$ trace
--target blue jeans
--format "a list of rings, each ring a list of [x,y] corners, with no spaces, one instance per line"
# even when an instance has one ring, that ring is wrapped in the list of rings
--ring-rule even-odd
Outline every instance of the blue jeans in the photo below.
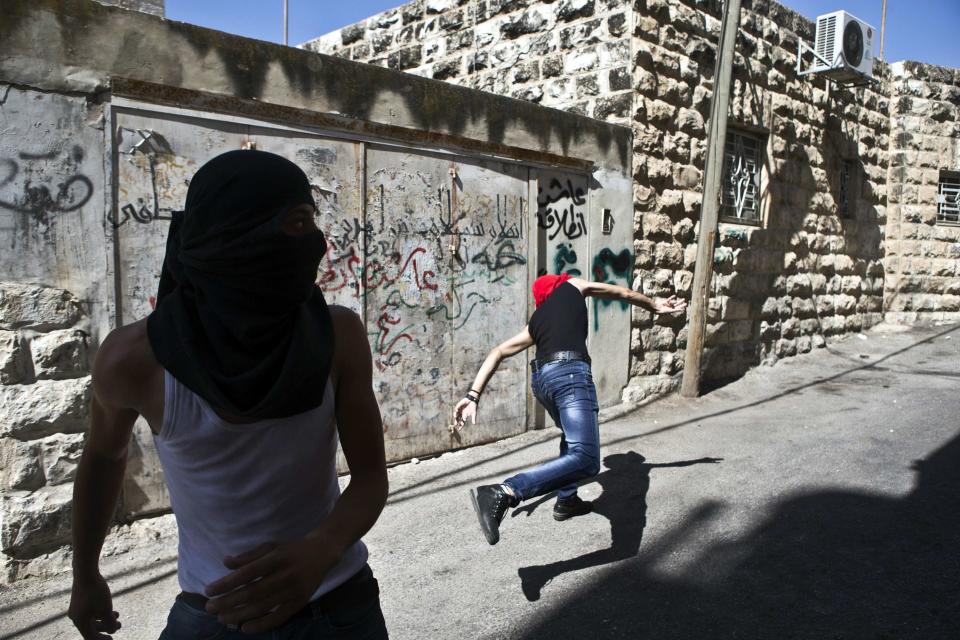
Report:
[[[535,397],[545,408],[562,432],[560,444],[560,457],[504,481],[522,501],[556,490],[560,500],[576,495],[578,481],[597,475],[600,470],[598,403],[590,365],[583,361],[563,361],[546,364],[532,374],[532,389]]]
[[[386,640],[388,636],[378,596],[374,595],[366,599],[347,606],[332,607],[324,609],[312,603],[308,605],[309,614],[296,615],[278,628],[258,634],[244,634],[238,629],[228,627],[218,622],[216,618],[177,599],[168,616],[167,625],[161,634],[160,640]]]

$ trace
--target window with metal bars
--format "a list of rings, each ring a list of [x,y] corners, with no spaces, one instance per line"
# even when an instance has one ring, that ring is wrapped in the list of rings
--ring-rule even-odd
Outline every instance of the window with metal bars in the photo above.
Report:
[[[842,160],[839,169],[839,186],[837,196],[838,215],[842,218],[847,219],[851,219],[854,217],[855,187],[856,168],[854,162],[849,160]]]
[[[947,224],[960,224],[960,172],[948,171],[941,170],[940,174],[937,201],[938,208],[937,217],[937,222]]]
[[[728,130],[726,136],[721,188],[720,209],[720,216],[724,221],[749,224],[761,224],[760,196],[761,174],[763,163],[763,140],[758,136],[735,130]]]

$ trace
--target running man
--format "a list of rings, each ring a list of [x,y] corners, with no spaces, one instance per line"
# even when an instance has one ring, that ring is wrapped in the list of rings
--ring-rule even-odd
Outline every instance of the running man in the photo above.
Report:
[[[598,403],[586,344],[588,329],[587,297],[623,301],[662,314],[682,313],[686,308],[686,302],[673,296],[665,300],[652,299],[628,288],[600,282],[590,282],[564,274],[540,276],[532,285],[536,308],[527,326],[519,333],[490,351],[466,396],[457,403],[454,412],[455,426],[462,427],[468,419],[475,425],[480,397],[501,361],[536,345],[536,356],[532,363],[532,392],[561,430],[560,457],[511,477],[499,484],[480,486],[470,490],[470,497],[486,539],[491,546],[499,541],[499,526],[507,509],[527,500],[557,490],[557,499],[553,509],[554,519],[561,521],[590,512],[591,504],[577,496],[577,482],[598,474],[600,470]]]

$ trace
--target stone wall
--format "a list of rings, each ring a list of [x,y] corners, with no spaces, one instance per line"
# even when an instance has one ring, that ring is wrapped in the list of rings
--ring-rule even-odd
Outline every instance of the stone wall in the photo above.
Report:
[[[66,290],[0,282],[0,496],[0,582],[15,579],[25,564],[69,541],[72,483],[87,429],[91,389],[88,349],[89,323],[79,300]]]
[[[302,45],[305,49],[322,52],[454,83],[618,123],[629,124],[631,97],[631,3],[627,0],[560,0],[555,3],[536,3],[529,0],[417,0]]]
[[[94,0],[102,4],[117,6],[129,10],[133,10],[151,14],[163,17],[165,14],[165,0]]]
[[[757,224],[719,223],[705,357],[707,382],[736,378],[754,365],[812,350],[833,337],[861,330],[881,320],[883,284],[883,242],[888,102],[881,87],[842,90],[810,77],[798,77],[795,71],[797,38],[813,42],[813,23],[773,2],[747,2],[741,18],[727,132],[729,146],[734,133],[754,135],[760,146],[759,220]],[[635,195],[638,271],[648,294],[690,293],[705,152],[705,126],[713,84],[714,46],[719,34],[719,14],[711,14],[703,4],[647,1],[638,11],[635,33]],[[671,375],[680,370],[685,337],[684,322],[660,317],[654,323],[642,312],[637,318],[640,339],[633,344],[637,376]],[[850,212],[846,217],[839,212],[840,169],[846,166],[850,172]],[[642,393],[663,383],[641,379],[632,384]]]
[[[903,62],[891,66],[891,121],[889,178],[890,184],[890,212],[887,226],[886,293],[885,309],[887,320],[914,324],[960,320],[960,225],[937,220],[938,185],[943,171],[960,172],[960,70]]]
[[[648,294],[690,296],[709,111],[720,19],[719,3],[701,0],[564,0],[560,2],[427,0],[414,2],[304,44],[306,48],[391,67],[615,121],[628,121],[634,130],[634,285]],[[862,330],[882,319],[886,206],[886,158],[889,124],[886,85],[855,89],[830,88],[823,79],[796,76],[797,38],[813,43],[814,23],[772,1],[744,2],[737,48],[729,129],[755,135],[763,148],[759,224],[720,223],[717,245],[706,354],[706,379],[718,382],[742,375],[749,367],[824,346],[829,339]],[[684,317],[657,317],[636,308],[633,312],[631,380],[623,398],[634,402],[675,389],[682,369],[686,334]],[[841,170],[848,172],[849,216],[839,213]]]

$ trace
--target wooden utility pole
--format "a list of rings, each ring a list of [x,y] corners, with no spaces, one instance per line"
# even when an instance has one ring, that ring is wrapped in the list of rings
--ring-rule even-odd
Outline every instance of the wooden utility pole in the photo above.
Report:
[[[727,116],[729,106],[732,72],[740,15],[741,0],[725,0],[724,11],[714,75],[714,90],[712,95],[703,190],[696,259],[689,314],[688,332],[683,376],[680,393],[685,397],[696,397],[699,393],[701,370],[709,297],[709,289],[713,272],[713,257],[720,199],[720,187],[724,153]]]

